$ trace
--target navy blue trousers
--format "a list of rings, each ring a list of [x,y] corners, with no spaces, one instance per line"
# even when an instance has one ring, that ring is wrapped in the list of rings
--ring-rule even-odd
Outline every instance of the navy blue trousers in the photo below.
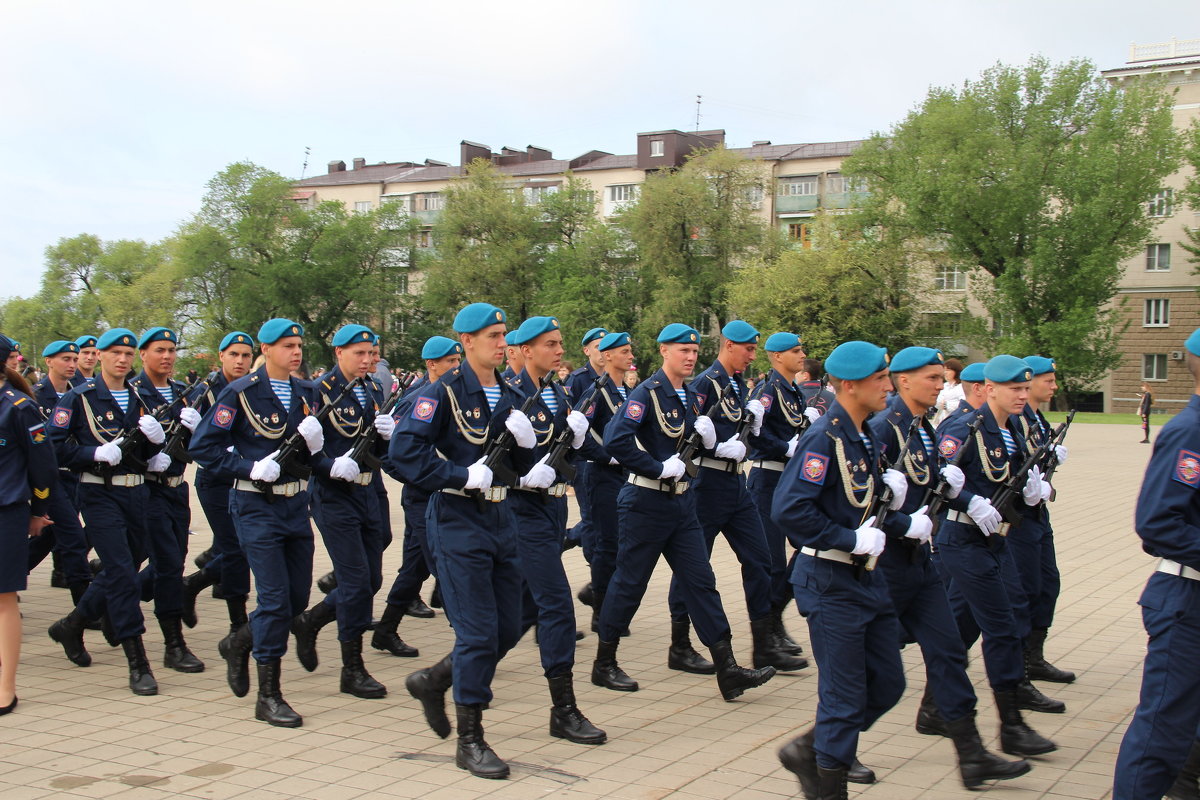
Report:
[[[187,541],[190,525],[189,487],[185,482],[176,488],[154,483],[147,483],[149,506],[146,511],[146,551],[150,564],[139,573],[142,600],[154,599],[155,616],[162,618],[182,615],[183,606],[183,567],[187,552]]]
[[[92,578],[87,556],[89,547],[76,504],[79,481],[75,474],[59,469],[57,483],[52,488],[49,500],[48,514],[55,524],[42,529],[40,536],[30,541],[26,572],[30,572],[40,564],[52,550],[57,556],[60,568],[68,585],[80,585],[89,583]]]
[[[591,514],[591,537],[590,554],[585,548],[585,555],[590,566],[591,580],[594,591],[600,594],[606,594],[616,566],[619,536],[619,522],[617,506],[618,495],[627,478],[627,472],[619,466],[604,464],[588,463],[586,472],[585,491]]]
[[[318,478],[310,484],[312,514],[333,564],[337,585],[325,598],[324,602],[335,609],[338,623],[338,637],[340,641],[352,641],[359,638],[371,625],[373,598],[382,585],[382,555],[385,544],[378,503],[378,495],[374,486],[361,486],[334,479]]]
[[[202,483],[198,478],[196,486],[196,494],[213,534],[214,557],[205,567],[205,572],[215,578],[226,598],[247,597],[250,589],[250,572],[248,563],[239,543],[234,522],[229,510],[230,498],[232,487],[228,485]]]
[[[1030,625],[1034,628],[1043,629],[1051,627],[1061,586],[1060,574],[1057,566],[1053,532],[1048,515],[1043,509],[1036,520],[1027,518],[1008,535],[1008,546],[1013,554],[1023,589],[1028,601]]]
[[[509,495],[517,527],[517,546],[524,585],[522,608],[522,635],[536,624],[539,649],[544,675],[550,677],[570,672],[574,665],[576,624],[571,589],[562,564],[562,545],[567,515],[566,497],[543,500],[541,494],[515,490]]]
[[[792,565],[788,555],[788,544],[786,534],[771,518],[771,507],[774,494],[782,472],[759,467],[750,470],[747,480],[747,488],[756,506],[763,529],[770,560],[771,603],[773,608],[779,608],[791,601],[793,595],[789,581]]]
[[[429,495],[421,490],[405,485],[401,493],[401,504],[405,522],[405,529],[403,537],[402,561],[386,600],[387,604],[404,608],[419,596],[422,585],[433,574],[432,559],[429,549],[425,517]]]
[[[590,473],[593,466],[593,462],[581,460],[576,463],[576,477],[572,483],[581,519],[566,533],[566,538],[579,543],[583,550],[585,558],[590,564],[593,557],[594,539],[594,525],[592,517],[592,500],[589,490]]]
[[[148,490],[146,486],[107,488],[101,484],[80,484],[78,496],[90,544],[101,560],[103,568],[92,582],[76,607],[87,619],[95,619],[107,610],[116,638],[122,640],[142,635],[145,629],[140,600],[136,565],[145,546],[145,517],[148,505]]]

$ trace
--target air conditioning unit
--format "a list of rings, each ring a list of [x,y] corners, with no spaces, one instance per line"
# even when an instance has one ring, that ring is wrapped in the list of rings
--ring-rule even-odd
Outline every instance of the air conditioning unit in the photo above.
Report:
[[[1171,351],[1170,356],[1171,360],[1180,361],[1184,359],[1184,355],[1183,351]]]

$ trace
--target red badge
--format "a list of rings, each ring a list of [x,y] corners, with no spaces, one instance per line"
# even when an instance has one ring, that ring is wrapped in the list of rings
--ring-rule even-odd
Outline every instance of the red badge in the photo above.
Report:
[[[801,476],[805,480],[817,484],[823,484],[825,478],[829,460],[828,456],[810,451],[806,451],[803,456]]]
[[[236,413],[234,409],[224,404],[219,404],[214,411],[213,424],[216,426],[226,430],[230,429]]]
[[[434,399],[422,396],[417,399],[414,405],[411,416],[415,419],[427,423],[431,421],[438,405],[438,401]]]
[[[57,427],[67,427],[71,417],[72,411],[66,408],[56,408],[52,420],[52,424]]]
[[[948,459],[952,458],[956,453],[961,445],[961,440],[948,435],[942,438],[938,447],[940,454],[944,457]]]
[[[769,412],[773,401],[772,395],[765,394],[759,399],[763,407],[765,412]]]
[[[626,405],[624,416],[636,422],[640,422],[643,417],[645,409],[645,405],[641,402],[629,400]]]
[[[1180,482],[1195,488],[1200,486],[1200,454],[1187,450],[1180,450],[1177,460],[1174,478]]]

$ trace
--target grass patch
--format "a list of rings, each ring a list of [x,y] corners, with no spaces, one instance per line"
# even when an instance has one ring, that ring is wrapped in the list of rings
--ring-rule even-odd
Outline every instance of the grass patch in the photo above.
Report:
[[[1106,424],[1141,425],[1141,418],[1135,413],[1105,413],[1081,412],[1076,414],[1075,423]],[[1057,424],[1066,420],[1067,412],[1050,412],[1045,414],[1048,421],[1053,424]],[[1169,419],[1171,415],[1164,415],[1156,414],[1151,417],[1151,425],[1153,429],[1159,427]]]

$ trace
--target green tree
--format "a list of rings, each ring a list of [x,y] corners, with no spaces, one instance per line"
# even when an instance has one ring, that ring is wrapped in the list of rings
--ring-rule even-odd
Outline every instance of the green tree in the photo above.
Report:
[[[1180,200],[1200,212],[1200,118],[1193,121],[1185,133],[1185,149],[1184,160],[1192,169],[1192,173],[1187,180],[1185,187],[1180,196]],[[1181,243],[1185,250],[1191,254],[1189,260],[1194,265],[1193,274],[1200,274],[1200,227],[1186,228],[1185,235],[1189,241]]]
[[[1023,354],[1037,352],[1057,357],[1068,392],[1090,386],[1117,363],[1117,311],[1111,304],[1121,272],[1121,262],[1143,246],[1153,228],[1145,204],[1179,163],[1179,138],[1171,122],[1172,97],[1154,80],[1117,88],[1100,78],[1091,62],[1081,60],[1053,66],[1039,57],[1022,67],[997,65],[958,89],[938,88],[888,134],[876,134],[842,165],[846,172],[869,181],[872,196],[867,209],[881,223],[945,245],[947,255],[966,265],[977,265],[992,278],[979,294],[998,326],[994,347]]]

